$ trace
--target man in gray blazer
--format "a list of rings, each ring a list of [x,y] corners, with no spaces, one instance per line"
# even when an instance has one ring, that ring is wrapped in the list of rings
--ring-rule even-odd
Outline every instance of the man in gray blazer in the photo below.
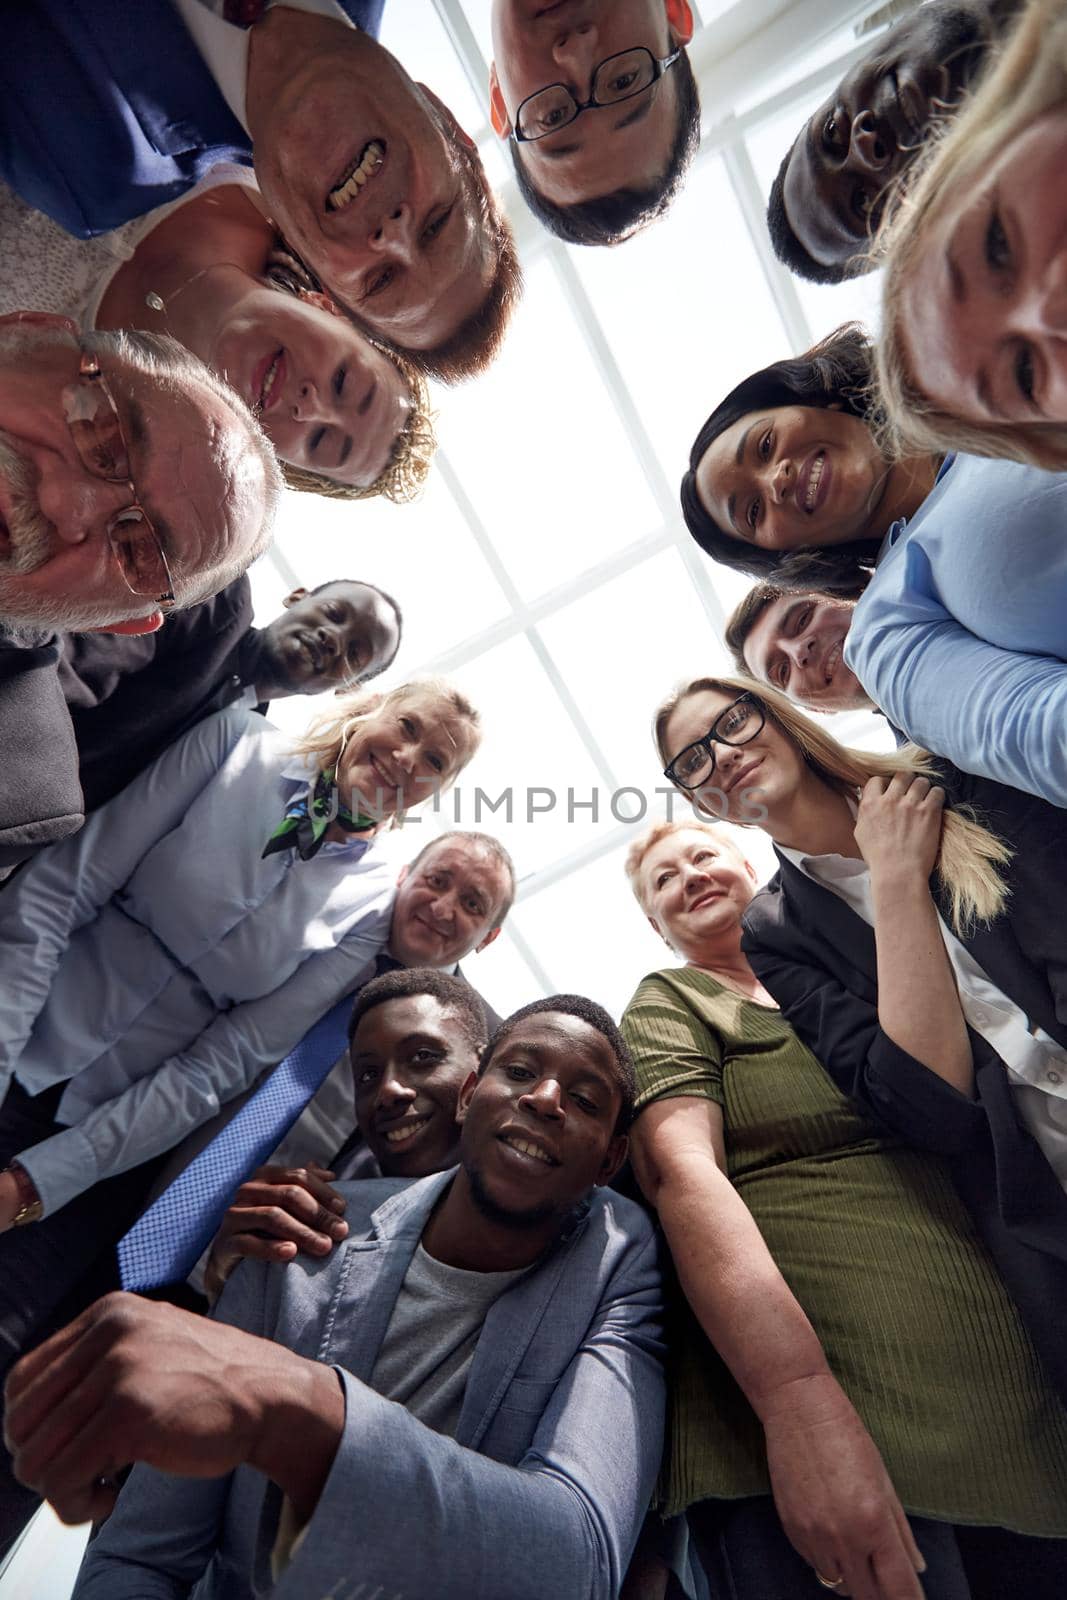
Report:
[[[659,1278],[652,1225],[635,1206],[603,1188],[624,1159],[633,1098],[633,1065],[613,1023],[602,1009],[576,996],[558,996],[521,1009],[503,1025],[461,1093],[461,1167],[411,1184],[382,1179],[347,1186],[349,1236],[321,1262],[299,1258],[284,1270],[249,1260],[229,1280],[215,1323],[130,1297],[111,1296],[21,1362],[9,1379],[7,1427],[17,1467],[70,1521],[106,1513],[115,1494],[102,1479],[128,1461],[139,1461],[114,1514],[87,1554],[76,1600],[186,1596],[210,1565],[205,1594],[236,1600],[269,1594],[276,1600],[417,1600],[430,1592],[442,1600],[543,1600],[545,1594],[611,1600],[618,1590],[659,1468],[664,1402]]]

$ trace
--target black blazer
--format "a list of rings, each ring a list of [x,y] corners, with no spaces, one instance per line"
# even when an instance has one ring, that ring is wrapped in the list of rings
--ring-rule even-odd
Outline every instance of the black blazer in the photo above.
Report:
[[[984,1039],[969,1029],[975,1068],[975,1099],[956,1090],[892,1042],[878,1025],[875,932],[840,899],[780,856],[780,870],[753,901],[744,919],[743,947],[755,971],[797,1032],[838,1085],[877,1122],[912,1145],[946,1157],[960,1193],[1063,1398],[1067,1394],[1067,1196],[1033,1138],[1017,1116],[1004,1062]],[[1006,911],[996,923],[963,942],[998,987],[1062,1044],[1067,1045],[1067,931],[1061,913],[1067,888],[1067,812],[1034,797],[942,765],[951,803],[967,803],[1017,851],[1008,873],[1013,892]]]
[[[118,793],[197,721],[237,699],[243,688],[241,645],[253,633],[251,592],[248,576],[241,576],[209,601],[171,615],[157,632],[143,635],[80,634],[66,636],[58,674],[77,742],[80,779],[88,814]]]

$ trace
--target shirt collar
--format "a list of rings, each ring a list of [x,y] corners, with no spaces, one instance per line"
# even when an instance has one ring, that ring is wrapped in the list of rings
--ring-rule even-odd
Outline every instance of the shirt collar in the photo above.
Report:
[[[247,77],[250,46],[250,30],[228,21],[215,9],[218,0],[172,0],[227,105],[241,126],[248,132],[246,101]],[[336,0],[266,0],[265,11],[278,2],[291,9],[330,17],[353,29],[355,25]]]
[[[908,518],[900,518],[891,525],[880,548],[877,560],[880,561],[896,543],[906,528],[908,522]],[[956,460],[956,452],[948,452],[945,456],[935,478],[935,488],[939,485]]]

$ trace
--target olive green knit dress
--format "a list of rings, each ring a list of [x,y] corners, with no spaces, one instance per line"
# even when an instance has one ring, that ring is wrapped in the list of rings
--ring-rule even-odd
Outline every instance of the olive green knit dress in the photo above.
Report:
[[[995,1525],[1030,1534],[1067,1536],[1067,1416],[1047,1381],[1024,1327],[940,1159],[904,1146],[856,1111],[778,1012],[748,1001],[700,969],[668,969],[643,980],[621,1024],[637,1066],[639,1110],[662,1098],[704,1096],[722,1106],[729,1176],[753,1216],[776,1262],[818,1334],[832,1369],[876,1441],[906,1511],[956,1523]],[[750,1408],[679,1295],[672,1341],[672,1395],[661,1504],[668,1514],[704,1498],[759,1495],[770,1491],[760,1427]]]

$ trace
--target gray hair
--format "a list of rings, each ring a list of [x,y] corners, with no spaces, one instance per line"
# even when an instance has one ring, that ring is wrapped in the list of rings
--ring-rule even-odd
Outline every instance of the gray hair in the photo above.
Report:
[[[113,331],[93,331],[80,334],[80,343],[87,351],[110,359],[153,380],[160,390],[188,399],[206,390],[223,404],[243,429],[247,449],[257,458],[262,469],[264,489],[264,513],[257,529],[240,553],[232,552],[206,572],[188,573],[179,557],[171,564],[173,576],[181,588],[179,603],[182,607],[191,606],[213,596],[245,572],[248,566],[268,549],[284,482],[273,447],[250,408],[224,380],[177,340],[167,335],[129,329]]]

